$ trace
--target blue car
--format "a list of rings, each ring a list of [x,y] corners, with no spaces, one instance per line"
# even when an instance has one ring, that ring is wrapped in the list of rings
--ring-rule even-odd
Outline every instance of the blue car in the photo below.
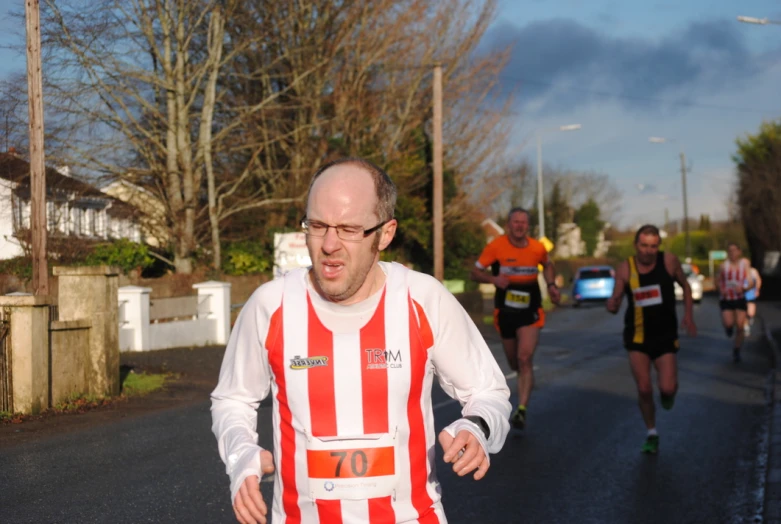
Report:
[[[583,301],[604,301],[611,297],[615,286],[615,273],[612,267],[608,266],[587,266],[579,269],[574,277],[572,289],[573,306],[578,307]]]

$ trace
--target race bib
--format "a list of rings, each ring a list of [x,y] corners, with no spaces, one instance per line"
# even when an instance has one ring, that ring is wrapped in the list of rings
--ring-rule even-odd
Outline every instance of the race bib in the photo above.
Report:
[[[322,500],[362,500],[392,495],[397,485],[397,477],[395,465],[395,438],[389,434],[376,434],[353,437],[309,437],[307,445],[307,465],[311,498]]]
[[[662,295],[660,285],[657,284],[638,288],[633,291],[634,303],[636,307],[645,307],[662,304]]]
[[[505,306],[517,309],[528,309],[530,305],[531,298],[530,293],[516,290],[507,290],[505,297]]]

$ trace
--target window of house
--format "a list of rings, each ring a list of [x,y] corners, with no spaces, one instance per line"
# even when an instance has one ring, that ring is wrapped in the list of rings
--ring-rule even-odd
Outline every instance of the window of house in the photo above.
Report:
[[[47,201],[46,204],[47,230],[50,232],[56,231],[57,227],[58,220],[58,212],[57,208],[56,203],[51,201]]]
[[[82,221],[83,209],[75,207],[71,209],[73,229],[71,230],[77,235],[82,235]]]
[[[29,201],[21,201],[21,215],[20,224],[23,229],[31,229],[31,205]]]
[[[59,207],[58,214],[58,223],[59,227],[58,228],[61,233],[65,234],[69,234],[69,221],[70,213],[69,206],[67,202],[63,202]]]

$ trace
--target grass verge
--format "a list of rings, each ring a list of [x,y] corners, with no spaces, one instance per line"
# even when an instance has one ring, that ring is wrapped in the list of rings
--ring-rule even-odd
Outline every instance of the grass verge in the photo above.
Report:
[[[162,388],[167,380],[173,377],[171,373],[159,374],[135,373],[131,372],[126,377],[122,385],[122,395],[127,396],[142,396]]]
[[[129,372],[122,381],[120,396],[114,397],[108,397],[80,394],[72,396],[60,402],[56,405],[36,415],[30,415],[5,411],[0,411],[0,423],[18,424],[27,421],[59,414],[82,413],[114,404],[130,397],[143,396],[163,388],[167,381],[176,377],[173,373],[155,374],[139,373]]]

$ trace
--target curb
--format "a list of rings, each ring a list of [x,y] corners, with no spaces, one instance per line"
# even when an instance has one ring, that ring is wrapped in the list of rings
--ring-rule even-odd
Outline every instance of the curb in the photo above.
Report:
[[[762,316],[764,336],[773,351],[775,367],[771,371],[769,418],[768,458],[764,494],[763,522],[781,522],[781,377],[781,370],[778,365],[781,361],[781,350],[778,343],[773,337],[769,325]]]

